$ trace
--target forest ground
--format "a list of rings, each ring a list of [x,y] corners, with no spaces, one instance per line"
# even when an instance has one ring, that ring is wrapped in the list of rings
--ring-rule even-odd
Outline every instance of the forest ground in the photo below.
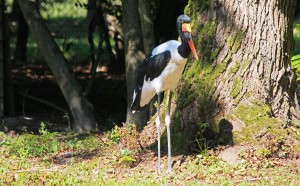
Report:
[[[4,132],[0,132],[0,185],[295,185],[299,184],[300,170],[300,162],[299,155],[291,153],[288,144],[277,155],[277,150],[279,143],[271,143],[267,146],[251,146],[247,144],[236,146],[219,146],[212,148],[205,148],[200,152],[172,154],[172,173],[167,173],[166,143],[162,143],[162,166],[161,173],[157,172],[156,128],[154,123],[150,124],[140,133],[136,131],[134,126],[115,127],[107,132],[84,134],[76,134],[69,132],[49,132],[45,123],[41,122],[38,133],[26,132],[18,132],[11,130]]]

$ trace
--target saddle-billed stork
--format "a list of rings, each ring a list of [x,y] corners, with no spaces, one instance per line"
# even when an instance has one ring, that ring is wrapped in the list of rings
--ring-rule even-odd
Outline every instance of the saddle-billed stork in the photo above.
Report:
[[[160,172],[160,109],[161,97],[160,93],[166,90],[170,90],[167,111],[165,121],[167,131],[168,151],[168,171],[171,171],[171,151],[170,128],[171,119],[170,118],[170,112],[172,93],[176,87],[184,70],[190,51],[198,61],[198,57],[192,40],[190,21],[192,20],[186,15],[180,15],[177,19],[177,27],[181,41],[171,40],[161,44],[152,50],[152,52],[148,55],[139,68],[137,68],[135,85],[134,87],[133,100],[131,107],[133,113],[140,110],[151,101],[151,100],[157,93],[158,97],[157,116],[155,121],[158,134],[158,169]]]

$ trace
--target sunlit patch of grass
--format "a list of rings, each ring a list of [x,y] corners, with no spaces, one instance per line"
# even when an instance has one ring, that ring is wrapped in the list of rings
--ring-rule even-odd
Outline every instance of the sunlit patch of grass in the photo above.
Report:
[[[68,151],[74,151],[82,153],[95,151],[103,147],[103,143],[99,143],[99,139],[96,136],[88,134],[84,135],[69,134],[65,134],[54,132],[48,132],[45,127],[45,124],[42,122],[39,130],[40,134],[39,135],[26,133],[14,136],[7,135],[1,132],[0,151],[0,156],[7,157],[14,157],[22,159],[32,158],[39,157],[44,157],[50,154],[53,155]]]

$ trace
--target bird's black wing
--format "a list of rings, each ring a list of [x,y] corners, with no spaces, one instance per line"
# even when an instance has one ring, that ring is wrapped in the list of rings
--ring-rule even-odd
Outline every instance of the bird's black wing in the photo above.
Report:
[[[141,108],[139,107],[141,92],[143,86],[144,80],[145,79],[147,80],[146,81],[150,78],[151,81],[160,75],[167,65],[171,58],[171,52],[167,50],[167,51],[154,55],[155,56],[148,55],[141,65],[141,66],[138,67],[137,71],[135,84],[134,89],[136,96],[131,106],[132,110],[140,110]]]
[[[160,75],[167,65],[171,58],[171,54],[170,51],[166,51],[153,56],[149,55],[148,55],[139,68],[138,67],[137,74],[136,85],[140,87],[144,86],[143,85],[144,79],[146,79],[146,81],[150,78],[151,81]]]
[[[166,51],[161,53],[160,53],[151,57],[147,60],[147,65],[146,80],[148,80],[150,78],[151,81],[160,75],[165,68],[169,62],[171,58],[171,54],[169,50]]]

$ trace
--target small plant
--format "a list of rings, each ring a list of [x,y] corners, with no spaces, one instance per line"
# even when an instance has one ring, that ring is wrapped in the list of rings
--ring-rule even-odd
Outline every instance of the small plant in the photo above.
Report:
[[[41,122],[39,130],[39,133],[43,135],[49,134],[48,130],[46,128],[46,124],[43,122]]]
[[[110,138],[113,142],[118,143],[120,142],[121,135],[118,129],[119,129],[116,125],[112,130],[110,136]]]
[[[120,152],[119,163],[126,164],[130,164],[136,162],[136,159],[133,157],[135,153],[133,151],[126,149],[121,149]]]

